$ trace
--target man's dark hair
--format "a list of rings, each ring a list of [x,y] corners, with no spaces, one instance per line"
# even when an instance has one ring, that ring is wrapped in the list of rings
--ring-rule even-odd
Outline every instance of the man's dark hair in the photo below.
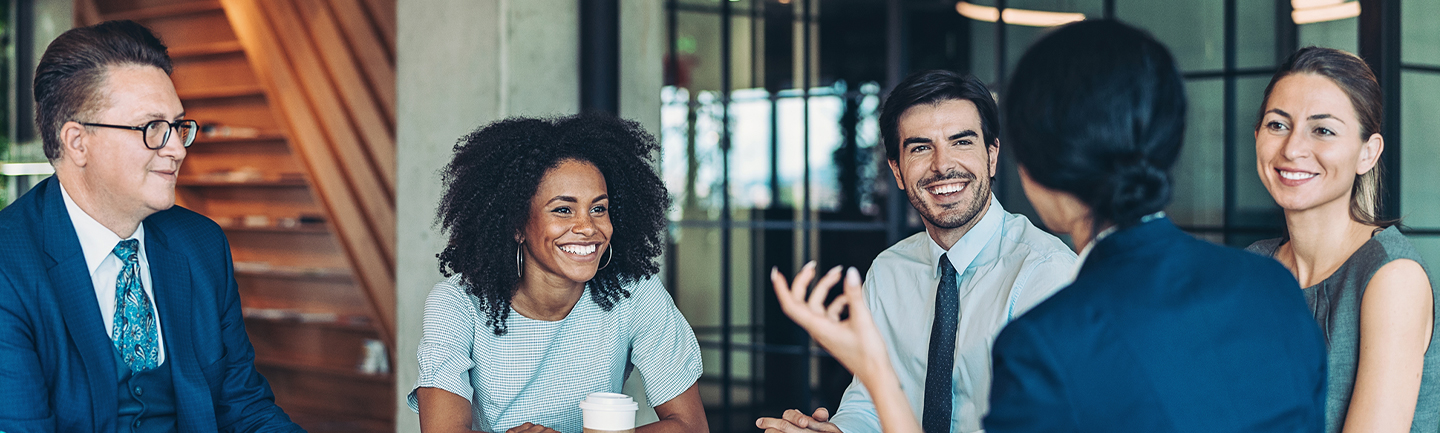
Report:
[[[982,140],[989,146],[998,146],[999,128],[998,110],[994,99],[987,87],[979,80],[971,75],[964,75],[944,70],[927,70],[911,74],[895,87],[886,98],[882,108],[879,123],[887,157],[890,161],[897,161],[900,149],[898,126],[899,118],[910,108],[918,105],[939,103],[951,100],[968,100],[975,104],[981,118]]]
[[[168,75],[173,69],[166,47],[150,30],[133,21],[109,21],[91,26],[72,29],[65,32],[51,42],[42,56],[35,73],[34,92],[36,107],[36,123],[40,133],[45,154],[52,162],[61,156],[61,144],[58,134],[65,122],[77,120],[103,109],[104,93],[101,87],[106,79],[109,68],[128,65],[151,66],[161,69]]]
[[[619,299],[631,296],[624,286],[656,274],[660,270],[655,260],[663,251],[670,196],[652,166],[659,147],[658,142],[637,123],[602,114],[584,114],[575,116],[547,119],[514,117],[486,125],[463,137],[455,147],[455,158],[441,171],[444,189],[436,219],[450,242],[438,256],[440,271],[447,276],[459,274],[463,286],[478,299],[487,325],[498,335],[506,333],[511,300],[521,280],[517,273],[515,233],[521,232],[530,219],[531,203],[545,174],[568,160],[590,162],[603,174],[610,202],[609,213],[613,229],[610,241],[610,260],[587,284],[593,301],[608,312]]]
[[[1112,223],[1122,228],[1139,223],[1144,216],[1163,210],[1171,195],[1170,171],[1182,147],[1186,118],[1186,99],[1184,83],[1169,51],[1146,32],[1110,19],[1069,24],[1050,33],[1031,46],[1018,62],[1004,97],[1005,128],[1009,137],[1007,143],[1016,159],[1034,181],[1047,188],[1071,194],[1091,209],[1094,227]]]

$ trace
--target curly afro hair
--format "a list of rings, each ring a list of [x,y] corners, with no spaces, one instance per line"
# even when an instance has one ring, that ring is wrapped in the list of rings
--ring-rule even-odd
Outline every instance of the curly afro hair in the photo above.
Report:
[[[441,172],[445,190],[437,214],[437,222],[449,237],[448,246],[438,255],[440,271],[447,277],[458,274],[471,294],[480,299],[487,325],[498,335],[505,335],[511,299],[519,285],[515,260],[515,233],[522,231],[530,216],[531,201],[544,175],[565,160],[579,160],[594,164],[605,177],[613,234],[610,240],[611,261],[588,282],[593,301],[607,311],[622,297],[631,296],[624,286],[658,273],[659,267],[655,259],[662,253],[669,195],[652,167],[659,143],[637,123],[607,115],[584,114],[558,118],[510,118],[486,125],[462,138],[456,145],[454,160]]]

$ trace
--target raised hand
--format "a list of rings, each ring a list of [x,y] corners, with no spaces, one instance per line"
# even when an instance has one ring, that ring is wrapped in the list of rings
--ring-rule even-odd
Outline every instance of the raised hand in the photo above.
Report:
[[[815,262],[810,262],[796,275],[792,285],[778,270],[772,269],[771,279],[783,312],[803,328],[824,348],[844,366],[857,376],[870,392],[883,428],[886,432],[905,433],[918,433],[922,431],[902,391],[890,361],[886,345],[874,323],[863,296],[863,287],[858,271],[852,267],[845,272],[843,293],[826,306],[824,302],[830,290],[841,278],[841,267],[833,268],[817,281],[807,299],[806,290],[815,275]],[[841,314],[848,309],[848,317],[842,321]]]
[[[783,275],[776,270],[772,270],[771,277],[776,293],[784,313],[806,330],[824,348],[855,374],[863,376],[871,373],[878,369],[890,370],[889,359],[885,344],[873,322],[869,311],[864,302],[859,274],[854,268],[850,268],[845,278],[844,292],[827,306],[823,304],[831,289],[841,278],[841,267],[834,267],[819,280],[807,298],[806,289],[815,276],[815,264],[811,261],[796,276],[793,284],[788,284]],[[848,308],[850,317],[841,321],[841,313]]]

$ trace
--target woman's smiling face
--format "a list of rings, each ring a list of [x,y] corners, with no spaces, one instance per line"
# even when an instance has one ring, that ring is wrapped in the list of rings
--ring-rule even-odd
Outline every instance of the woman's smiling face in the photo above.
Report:
[[[567,158],[545,173],[531,202],[530,218],[521,235],[526,256],[525,273],[540,272],[538,276],[563,279],[576,283],[583,283],[592,279],[603,262],[599,260],[608,247],[613,230],[609,212],[609,199],[604,176],[593,163]]]
[[[1255,136],[1258,174],[1270,194],[1280,206],[1288,211],[1301,211],[1333,204],[1347,208],[1356,177],[1369,171],[1375,166],[1384,143],[1375,132],[1364,138],[1356,112],[1347,94],[1329,78],[1314,74],[1300,73],[1281,78],[1273,88]]]

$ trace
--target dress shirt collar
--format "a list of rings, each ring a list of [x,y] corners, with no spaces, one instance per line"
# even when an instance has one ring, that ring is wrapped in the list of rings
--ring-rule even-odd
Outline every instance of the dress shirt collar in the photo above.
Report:
[[[89,273],[93,274],[118,243],[124,240],[97,221],[77,205],[61,183],[61,192],[66,208],[79,240]],[[145,260],[144,247],[144,223],[138,225],[136,231],[129,239],[135,239],[139,241],[138,252],[140,258]]]
[[[938,261],[941,255],[946,255],[957,272],[963,274],[968,267],[975,263],[975,259],[983,250],[1000,232],[1004,216],[1003,206],[991,194],[989,208],[975,225],[947,251],[935,242],[933,235],[927,232],[927,236],[930,246],[930,264],[933,268],[935,278],[940,278],[941,269]]]
[[[1101,231],[1101,232],[1097,235],[1082,249],[1075,262],[1071,275],[1070,281],[1072,282],[1077,278],[1080,271],[1095,246],[1102,240],[1117,231],[1118,227],[1113,225]],[[1164,211],[1160,211],[1145,216],[1141,218],[1140,225],[1160,218],[1164,218],[1166,215]]]

